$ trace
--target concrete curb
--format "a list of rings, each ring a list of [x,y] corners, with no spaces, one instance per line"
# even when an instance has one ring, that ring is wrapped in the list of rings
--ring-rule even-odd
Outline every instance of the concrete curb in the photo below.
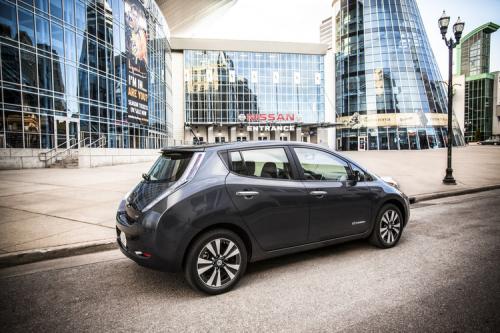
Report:
[[[118,247],[115,239],[111,240],[106,240],[59,246],[55,247],[25,251],[14,252],[0,255],[0,268],[25,264],[41,261],[90,253],[115,249],[119,248]]]
[[[41,261],[90,253],[109,250],[117,249],[118,247],[116,240],[107,240],[83,243],[81,243],[74,245],[66,245],[50,248],[16,252],[0,255],[0,268],[25,264]],[[496,189],[500,189],[500,184],[481,187],[463,189],[452,191],[441,192],[419,195],[410,197],[410,202],[413,203],[448,197],[488,191]]]
[[[479,187],[462,189],[452,191],[440,192],[412,196],[409,198],[411,204],[419,202],[432,200],[442,198],[462,195],[475,193],[493,190],[500,189],[500,184],[494,184],[496,185],[491,185]]]

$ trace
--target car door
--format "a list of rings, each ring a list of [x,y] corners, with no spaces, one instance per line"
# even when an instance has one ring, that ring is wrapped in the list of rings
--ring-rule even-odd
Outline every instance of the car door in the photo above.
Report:
[[[226,179],[226,188],[240,214],[260,246],[267,251],[303,244],[307,241],[308,227],[308,206],[307,201],[308,193],[303,184],[298,178],[295,166],[290,163],[291,157],[289,149],[281,147],[270,147],[229,151],[229,163],[231,171]]]
[[[310,219],[309,240],[312,242],[358,234],[366,231],[369,226],[370,208],[370,189],[366,186],[356,186],[357,182],[352,181],[352,172],[348,162],[329,152],[318,149],[306,147],[294,147],[293,151],[299,167],[299,173],[309,194],[308,202],[310,206]]]

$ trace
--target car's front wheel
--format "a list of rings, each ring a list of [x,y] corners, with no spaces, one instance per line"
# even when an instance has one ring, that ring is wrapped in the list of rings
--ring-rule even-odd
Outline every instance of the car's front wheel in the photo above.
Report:
[[[369,241],[374,245],[381,248],[389,248],[395,246],[400,239],[403,228],[403,219],[402,214],[399,208],[392,204],[386,204],[379,212]]]
[[[220,229],[216,229],[203,234],[196,239],[190,248],[187,255],[184,268],[186,279],[192,288],[212,295],[224,293],[228,291],[235,286],[245,271],[247,263],[247,252],[244,244],[240,237],[230,230]]]

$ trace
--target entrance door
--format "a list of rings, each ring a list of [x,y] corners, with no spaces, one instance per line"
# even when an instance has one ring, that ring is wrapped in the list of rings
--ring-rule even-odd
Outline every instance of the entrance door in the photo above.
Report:
[[[56,147],[63,149],[68,148],[75,144],[79,141],[79,121],[71,119],[64,118],[60,118],[54,117],[55,124],[56,138]]]
[[[367,136],[359,136],[358,139],[358,151],[366,151],[367,140]]]
[[[56,139],[56,147],[61,148],[66,148],[67,138],[67,122],[65,119],[59,118],[55,118]]]
[[[70,146],[75,144],[78,143],[79,139],[78,134],[79,136],[79,122],[77,121],[71,121],[71,120],[67,122],[68,124],[68,143]]]

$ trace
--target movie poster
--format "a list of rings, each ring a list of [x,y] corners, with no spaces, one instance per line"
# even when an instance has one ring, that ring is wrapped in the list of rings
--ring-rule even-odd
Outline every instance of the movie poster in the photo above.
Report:
[[[148,97],[147,48],[147,39],[148,37],[146,16],[144,8],[141,2],[137,0],[125,0],[124,3],[126,51],[127,63],[127,101],[128,121],[132,123],[143,124],[148,124]]]

